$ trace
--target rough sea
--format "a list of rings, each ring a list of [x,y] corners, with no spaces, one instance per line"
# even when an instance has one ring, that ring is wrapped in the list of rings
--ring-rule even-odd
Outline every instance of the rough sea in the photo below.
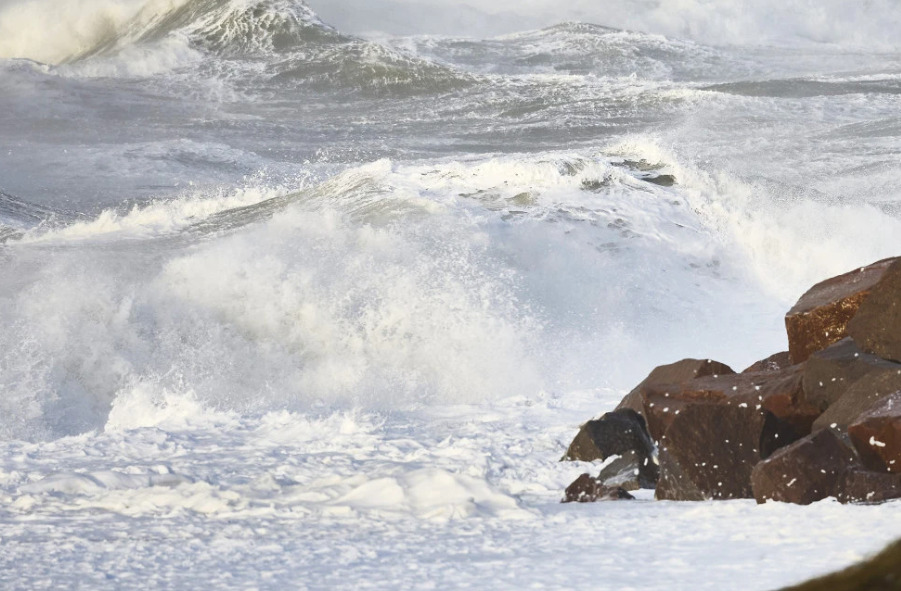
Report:
[[[581,0],[547,17],[550,2],[503,6],[504,34],[418,34],[460,7],[384,1],[383,11],[412,10],[403,35],[368,30],[360,2],[319,2],[356,30],[335,28],[298,0],[0,0],[0,589],[737,589],[764,591],[847,565],[901,534],[899,504],[842,506],[830,500],[803,507],[735,501],[701,503],[639,502],[560,505],[564,486],[595,465],[557,462],[581,423],[610,409],[656,365],[690,357],[718,359],[737,370],[786,347],[782,316],[818,280],[901,252],[901,7],[895,2],[726,2],[628,0],[606,11]],[[512,22],[542,23],[519,31]]]

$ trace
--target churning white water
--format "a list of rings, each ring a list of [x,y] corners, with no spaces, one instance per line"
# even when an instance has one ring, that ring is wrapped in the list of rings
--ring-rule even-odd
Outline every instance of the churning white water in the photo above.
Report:
[[[753,589],[770,589],[853,561],[899,533],[897,506],[843,507],[828,501],[804,508],[737,502],[559,506],[562,488],[590,466],[557,463],[579,423],[608,409],[655,365],[686,357],[712,357],[740,368],[785,347],[781,316],[808,286],[823,278],[900,252],[901,56],[895,34],[901,13],[894,3],[627,2],[598,9],[594,3],[499,3],[493,10],[440,3],[338,1],[317,13],[298,0],[23,0],[0,3],[0,537],[3,588],[380,588],[581,588],[603,579],[611,588],[723,589],[740,577]],[[477,22],[491,38],[462,37],[449,11]],[[390,36],[404,9],[403,26],[433,35]]]

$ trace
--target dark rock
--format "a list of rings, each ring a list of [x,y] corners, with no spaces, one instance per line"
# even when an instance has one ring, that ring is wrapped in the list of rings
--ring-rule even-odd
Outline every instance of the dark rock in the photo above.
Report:
[[[901,498],[901,474],[869,471],[860,469],[852,469],[845,474],[837,494],[838,500],[843,503],[879,503],[889,500]]]
[[[687,407],[674,419],[662,440],[659,454],[660,474],[655,497],[662,500],[693,500],[747,498],[752,497],[751,470],[762,458],[762,448],[771,449],[776,447],[775,440],[782,438],[788,442],[789,436],[780,431],[781,422],[766,411],[733,405],[695,404]]]
[[[617,409],[630,408],[644,415],[645,409],[645,397],[642,392],[650,387],[659,390],[663,387],[675,384],[679,385],[701,377],[731,374],[735,373],[730,367],[718,361],[694,359],[689,358],[674,363],[656,367],[640,384],[627,395],[617,407]]]
[[[654,459],[642,455],[634,451],[628,451],[605,466],[600,472],[597,478],[604,485],[610,487],[621,487],[626,490],[635,490],[641,488],[652,489],[656,487],[659,474],[658,465]]]
[[[683,385],[673,384],[663,387],[651,386],[643,388],[641,395],[644,405],[644,415],[647,420],[649,434],[653,440],[660,441],[674,419],[689,406],[700,404],[718,404],[726,402],[725,387],[718,387],[708,388],[709,384],[697,384],[696,380]],[[720,380],[720,376],[712,377],[702,379],[710,381]]]
[[[784,351],[770,356],[765,359],[756,362],[741,372],[743,373],[777,372],[788,368],[793,365],[788,351]]]
[[[822,430],[779,450],[753,468],[751,478],[754,496],[759,504],[772,500],[806,505],[831,496],[838,496],[843,478],[848,471],[860,465],[853,451],[842,442],[838,435],[831,430]]]
[[[880,401],[872,408],[859,417],[848,429],[848,434],[864,465],[873,470],[885,472],[901,473],[901,392],[896,392]]]
[[[631,500],[635,498],[627,491],[620,487],[609,487],[604,485],[598,478],[592,477],[588,473],[584,473],[565,489],[565,495],[562,503],[575,502],[591,502],[609,500]]]
[[[871,289],[879,283],[887,269],[897,259],[887,259],[862,268],[826,280],[814,286],[804,294],[786,316],[785,323],[788,336],[790,357],[794,364],[803,362],[812,354],[823,349],[847,336],[847,324],[854,317],[862,303],[870,294]]]
[[[784,370],[777,371],[721,375],[698,378],[685,383],[645,387],[640,392],[640,398],[644,403],[644,412],[651,437],[659,441],[675,418],[689,406],[697,404],[726,404],[766,410],[791,425],[797,435],[802,436],[810,433],[812,423],[821,412],[815,407],[808,403],[802,386],[803,366],[792,366]]]
[[[808,581],[802,584],[783,589],[783,591],[901,591],[901,540],[890,545],[879,554],[859,564],[850,567],[842,571]]]
[[[807,401],[823,413],[833,404],[858,380],[870,373],[896,372],[899,365],[867,353],[858,347],[852,339],[846,338],[812,355],[804,365],[803,387]]]
[[[583,425],[561,460],[584,461],[603,460],[611,456],[621,455],[634,450],[644,458],[654,457],[654,445],[649,436],[644,418],[632,409],[619,409],[605,414],[599,419],[589,421]]]
[[[813,430],[824,428],[832,428],[846,433],[849,426],[853,423],[865,412],[870,409],[879,401],[896,392],[901,391],[901,364],[896,368],[880,368],[864,376],[856,381],[818,418],[814,421]]]
[[[861,304],[857,312],[847,325],[847,333],[865,350],[886,359],[901,362],[901,259],[895,259],[893,263],[886,269],[878,283],[872,288],[869,295]]]
[[[590,420],[582,425],[560,461],[592,461],[605,458],[603,453],[594,442],[591,433],[594,420]]]
[[[770,412],[776,417],[791,426],[798,438],[811,433],[813,423],[820,414],[820,410],[808,401],[803,385],[804,365],[794,365],[783,369],[759,372],[746,372],[732,378],[734,382],[727,393],[729,404],[738,405],[746,404],[753,408],[761,408]]]

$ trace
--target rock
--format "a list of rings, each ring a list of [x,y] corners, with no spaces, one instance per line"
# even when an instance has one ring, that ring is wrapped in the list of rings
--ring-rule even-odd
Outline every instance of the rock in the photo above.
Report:
[[[641,392],[641,398],[644,404],[644,415],[647,421],[649,434],[654,441],[660,441],[668,428],[675,418],[688,407],[697,404],[720,404],[726,401],[725,388],[714,385],[711,389],[709,383],[698,384],[696,380],[684,385],[673,384],[661,387],[651,386],[643,388]],[[713,383],[721,376],[701,378]]]
[[[850,567],[842,571],[808,581],[802,584],[783,589],[782,591],[899,591],[901,587],[901,539],[889,546],[879,554],[859,564]]]
[[[812,355],[804,365],[803,387],[807,401],[824,413],[833,404],[858,380],[868,374],[876,372],[894,372],[899,369],[899,365],[862,351],[851,338],[846,338]]]
[[[750,373],[773,372],[780,371],[788,368],[793,365],[788,351],[784,351],[770,356],[765,359],[756,362],[740,373]]]
[[[848,434],[864,465],[873,470],[884,472],[901,473],[901,390],[881,400],[872,408],[859,417],[848,429]]]
[[[675,384],[683,384],[697,378],[711,376],[731,374],[735,373],[730,367],[717,361],[687,358],[674,363],[656,367],[641,383],[627,395],[617,407],[617,410],[623,408],[630,408],[643,415],[645,408],[643,391],[651,387],[658,389],[662,386],[667,386]]]
[[[857,312],[847,325],[847,333],[865,350],[885,359],[901,362],[901,257],[890,264],[879,281],[871,290],[869,296],[861,303]]]
[[[594,420],[590,420],[582,425],[560,461],[592,461],[605,458],[603,453],[594,442],[591,433]]]
[[[777,451],[773,455],[757,464],[753,469],[751,479],[754,496],[759,504],[771,500],[805,505],[832,496],[838,496],[842,480],[848,471],[860,466],[853,451],[843,443],[837,434],[828,429],[819,431]]]
[[[588,473],[584,473],[565,489],[565,495],[562,503],[575,502],[591,502],[609,500],[631,500],[635,498],[627,491],[620,487],[607,487],[596,478],[592,477]]]
[[[622,455],[630,451],[635,451],[643,458],[650,458],[654,456],[654,445],[649,436],[644,418],[632,409],[619,409],[605,414],[599,419],[589,421],[582,426],[561,460],[590,461],[598,459],[603,460],[611,456]]]
[[[784,370],[777,371],[719,375],[699,378],[680,385],[673,385],[645,387],[640,392],[640,398],[644,403],[644,414],[647,420],[648,430],[652,438],[659,441],[673,420],[691,404],[727,404],[767,410],[792,426],[799,437],[810,433],[812,423],[820,414],[819,409],[808,403],[802,386],[803,366],[792,366]]]
[[[655,489],[659,474],[658,466],[655,459],[644,456],[634,451],[629,451],[615,459],[601,470],[597,478],[603,485],[610,487],[620,487],[626,490],[636,490],[640,488],[649,489]]]
[[[837,499],[843,503],[879,503],[889,500],[901,498],[901,474],[869,471],[860,469],[852,469],[847,472],[843,478],[837,494]]]
[[[803,385],[804,365],[795,365],[782,369],[758,372],[745,372],[733,378],[734,382],[731,386],[731,392],[727,392],[729,404],[739,405],[746,404],[755,408],[759,407],[770,412],[776,417],[790,425],[798,437],[805,436],[811,432],[813,423],[820,414],[820,410],[808,401]]]
[[[752,496],[751,473],[754,466],[771,450],[777,447],[776,441],[781,438],[788,443],[791,437],[780,430],[781,423],[768,412],[748,407],[710,404],[697,404],[686,407],[673,421],[662,440],[659,453],[660,475],[655,496],[661,500],[694,500],[748,498]]]
[[[853,423],[865,412],[870,409],[879,401],[892,394],[901,390],[901,363],[898,368],[888,368],[884,371],[877,370],[865,375],[856,381],[821,415],[813,422],[813,430],[824,428],[831,428],[836,429],[843,433],[847,432],[849,426]]]
[[[885,272],[896,259],[887,259],[856,270],[826,280],[810,288],[787,314],[785,320],[789,343],[789,351],[792,363],[796,364],[804,361],[812,354],[823,349],[847,336],[847,325],[874,288],[882,279]]]

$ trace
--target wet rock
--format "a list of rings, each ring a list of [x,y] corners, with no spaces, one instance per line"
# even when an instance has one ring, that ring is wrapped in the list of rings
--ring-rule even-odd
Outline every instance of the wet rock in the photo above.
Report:
[[[611,456],[620,455],[633,451],[637,453],[643,458],[651,458],[654,454],[654,445],[649,436],[644,418],[632,409],[619,409],[605,414],[599,419],[589,421],[583,424],[561,460],[586,461],[603,460]]]
[[[752,497],[751,474],[753,467],[770,451],[779,446],[778,439],[789,443],[791,435],[782,430],[782,423],[766,411],[731,405],[698,404],[689,406],[674,419],[662,440],[659,453],[660,475],[655,496],[662,500],[694,500],[748,498]]]
[[[830,430],[821,430],[779,450],[753,468],[751,479],[754,496],[759,504],[771,500],[805,505],[832,496],[837,498],[844,477],[849,470],[860,466],[852,450],[843,443],[837,434]]]
[[[885,472],[901,473],[901,392],[896,392],[880,401],[872,408],[859,417],[848,429],[848,434],[864,465],[873,470]]]
[[[656,367],[641,383],[627,395],[617,407],[617,409],[630,408],[641,414],[645,412],[645,397],[643,392],[650,388],[662,391],[662,387],[673,385],[680,385],[700,377],[732,374],[736,373],[729,366],[713,360],[705,359],[706,360],[688,358],[674,363]]]
[[[837,498],[841,503],[879,503],[894,499],[901,498],[901,474],[871,471],[859,469],[852,469],[845,473],[838,491]]]
[[[655,489],[659,475],[658,466],[655,459],[644,456],[634,451],[628,451],[605,466],[596,478],[604,485],[610,487],[620,487],[629,491],[641,488],[648,489]]]
[[[652,438],[659,441],[673,420],[689,406],[697,404],[727,404],[769,411],[792,426],[798,437],[810,433],[813,421],[820,415],[819,409],[808,403],[802,386],[803,366],[792,366],[786,369],[778,371],[720,375],[698,378],[680,385],[653,386],[644,388],[641,392],[649,432]]]
[[[773,372],[784,370],[793,365],[788,351],[784,351],[770,356],[762,360],[756,362],[740,373],[750,373]]]
[[[901,390],[901,363],[897,368],[880,368],[864,376],[856,381],[821,415],[814,421],[813,430],[824,428],[834,428],[845,434],[850,425],[856,421],[862,414],[870,409],[879,401]]]
[[[846,338],[812,355],[804,365],[803,387],[807,401],[824,413],[833,404],[858,380],[870,373],[896,372],[899,368],[897,364],[864,352],[851,338]]]
[[[798,438],[811,433],[813,424],[820,414],[820,410],[808,401],[803,385],[804,365],[795,365],[780,369],[757,372],[746,372],[731,378],[733,383],[727,393],[728,404],[739,405],[746,404],[751,407],[766,410],[792,427]],[[731,379],[728,376],[724,382],[728,383]]]
[[[654,386],[644,388],[641,393],[644,404],[644,414],[647,420],[649,434],[653,440],[660,441],[671,424],[680,413],[690,406],[700,404],[720,404],[726,401],[725,388],[717,385],[710,389],[708,384],[701,384],[694,381],[684,385],[672,384],[668,386],[658,387]],[[709,381],[716,381],[721,377],[702,378]]]
[[[786,316],[785,322],[789,343],[789,351],[792,362],[796,364],[804,361],[814,353],[823,349],[847,336],[847,326],[871,291],[881,280],[885,272],[896,259],[887,259],[856,270],[826,280],[814,286],[804,294]]]
[[[783,589],[782,591],[899,591],[901,587],[901,540],[890,545],[879,554],[861,563],[850,567],[842,571],[808,581],[799,585]]]
[[[870,291],[869,296],[861,303],[857,312],[847,325],[847,333],[865,350],[885,359],[901,362],[901,259],[894,259],[890,266],[886,269],[879,281]]]
[[[605,486],[597,477],[591,477],[589,473],[584,473],[565,489],[565,495],[562,503],[575,502],[590,502],[610,500],[631,500],[635,498],[627,491],[620,487],[611,487]]]

